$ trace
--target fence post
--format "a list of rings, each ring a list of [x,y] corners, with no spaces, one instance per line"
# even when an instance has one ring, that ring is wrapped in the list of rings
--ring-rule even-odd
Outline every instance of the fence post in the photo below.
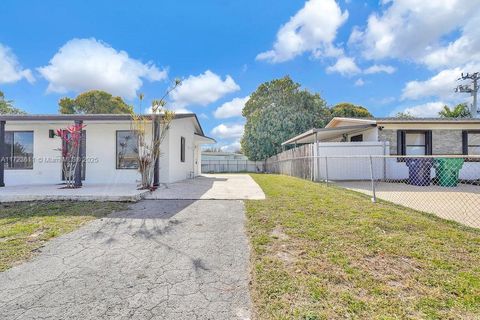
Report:
[[[370,162],[370,166],[371,184],[373,196],[371,200],[375,203],[376,201],[376,193],[374,179],[373,163],[372,156],[369,157]]]
[[[315,162],[313,161],[314,159],[313,157],[315,153],[313,152],[314,144],[310,145],[310,154],[309,158],[310,162],[310,179],[311,181],[315,181],[315,167],[314,169]]]
[[[325,156],[325,169],[326,171],[325,176],[326,180],[325,180],[326,182],[327,187],[328,185],[328,180],[329,182],[328,173],[328,158],[329,157]]]

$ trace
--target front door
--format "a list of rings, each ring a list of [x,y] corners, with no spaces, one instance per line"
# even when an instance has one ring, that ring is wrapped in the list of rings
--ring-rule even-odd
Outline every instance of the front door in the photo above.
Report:
[[[86,131],[82,129],[81,153],[80,155],[81,161],[81,179],[85,181],[86,173]],[[69,147],[68,143],[64,142],[62,144],[62,155]],[[62,180],[65,181],[65,174],[62,169]]]

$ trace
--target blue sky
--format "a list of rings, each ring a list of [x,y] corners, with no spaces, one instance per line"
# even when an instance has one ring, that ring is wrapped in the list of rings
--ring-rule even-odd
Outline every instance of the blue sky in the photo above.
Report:
[[[236,148],[243,129],[243,120],[239,115],[242,104],[261,82],[288,75],[307,89],[320,93],[329,105],[347,101],[365,106],[376,116],[388,116],[404,110],[419,116],[434,116],[442,105],[466,101],[469,97],[452,93],[456,79],[462,71],[480,71],[480,1],[441,0],[435,1],[404,0],[360,1],[308,0],[244,1],[222,0],[198,1],[25,1],[3,0],[0,4],[0,89],[21,108],[30,113],[57,113],[59,98],[66,96],[73,97],[85,90],[99,88],[124,97],[127,102],[137,106],[136,94],[143,92],[147,102],[160,97],[174,78],[184,78],[184,85],[171,95],[169,105],[180,112],[187,110],[197,113],[207,134],[214,136],[223,147]]]

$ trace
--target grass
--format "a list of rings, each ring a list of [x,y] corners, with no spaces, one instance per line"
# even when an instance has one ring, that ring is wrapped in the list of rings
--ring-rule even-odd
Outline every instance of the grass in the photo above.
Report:
[[[251,175],[267,195],[266,201],[246,201],[247,227],[252,247],[252,279],[251,290],[257,319],[476,319],[480,318],[480,231],[386,202],[372,203],[368,196],[339,188],[326,186],[291,177],[272,175]]]
[[[0,204],[0,272],[28,259],[47,241],[53,238],[72,231],[87,222],[97,218],[102,217],[115,211],[125,208],[126,204],[121,203],[71,202],[60,201],[58,202],[40,202],[20,203]]]

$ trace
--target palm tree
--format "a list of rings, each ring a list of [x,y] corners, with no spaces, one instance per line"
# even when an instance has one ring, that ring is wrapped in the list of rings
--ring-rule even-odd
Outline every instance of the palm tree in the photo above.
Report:
[[[442,118],[466,118],[471,117],[471,114],[468,107],[466,103],[461,103],[463,104],[458,104],[458,105],[451,109],[451,108],[445,105],[441,111],[439,112],[439,116]]]

